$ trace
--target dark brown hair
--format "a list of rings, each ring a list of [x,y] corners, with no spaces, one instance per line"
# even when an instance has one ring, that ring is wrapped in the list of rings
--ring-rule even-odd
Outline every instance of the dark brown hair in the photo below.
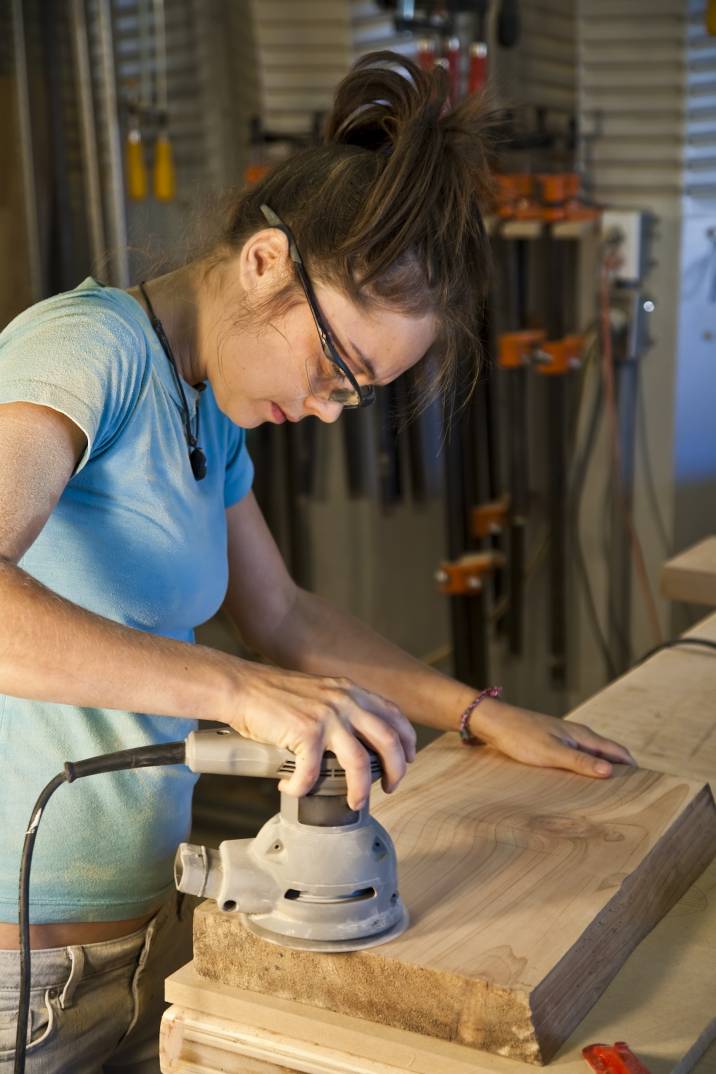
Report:
[[[292,230],[310,274],[364,306],[378,304],[409,314],[435,313],[439,329],[429,383],[421,394],[421,404],[438,393],[452,400],[458,358],[463,355],[472,357],[470,382],[475,382],[479,368],[479,318],[489,278],[489,248],[481,213],[491,197],[485,131],[489,121],[483,102],[472,96],[450,111],[447,74],[439,65],[430,74],[396,53],[381,50],[362,57],[338,87],[326,125],[325,144],[296,153],[239,197],[232,209],[222,243],[232,249],[240,248],[249,236],[266,225],[259,206],[266,202]],[[275,301],[283,308],[297,296],[293,283]]]

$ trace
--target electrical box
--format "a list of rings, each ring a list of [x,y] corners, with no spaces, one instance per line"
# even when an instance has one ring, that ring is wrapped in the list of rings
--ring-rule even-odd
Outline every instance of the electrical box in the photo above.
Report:
[[[627,285],[634,285],[639,283],[644,275],[645,265],[645,214],[637,210],[608,209],[603,212],[601,222],[602,238],[607,241],[614,240],[617,244],[621,262],[612,277],[618,282]]]

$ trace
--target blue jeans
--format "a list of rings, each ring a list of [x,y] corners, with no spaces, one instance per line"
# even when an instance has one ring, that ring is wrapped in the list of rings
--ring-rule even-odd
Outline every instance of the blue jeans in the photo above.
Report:
[[[160,1021],[164,1008],[164,978],[191,959],[191,918],[196,900],[175,894],[141,930],[117,939],[84,945],[32,951],[32,987],[25,1074],[159,1074],[158,1046]],[[0,1074],[11,1074],[13,1068],[20,968],[18,951],[0,950]]]

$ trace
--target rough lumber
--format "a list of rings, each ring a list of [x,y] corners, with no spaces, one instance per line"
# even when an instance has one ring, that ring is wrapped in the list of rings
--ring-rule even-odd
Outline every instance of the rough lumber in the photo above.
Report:
[[[716,812],[709,788],[685,778],[624,768],[610,781],[594,781],[568,773],[524,767],[487,749],[467,750],[446,735],[421,753],[395,797],[377,796],[376,816],[389,829],[398,850],[401,892],[411,915],[411,929],[390,945],[348,955],[320,955],[290,950],[259,940],[209,902],[197,909],[194,921],[194,968],[209,980],[319,1007],[536,1063],[550,1059],[601,994],[632,950],[678,899],[716,854]]]
[[[661,593],[669,600],[716,606],[716,536],[711,536],[685,550],[663,564],[661,575]]]
[[[657,771],[672,772],[710,781],[716,791],[716,652],[712,649],[683,646],[661,651],[627,673],[573,711],[567,718],[586,724],[602,734],[624,743],[632,752],[640,765]],[[716,641],[716,614],[712,614],[686,632],[685,636],[703,637]]]
[[[173,1005],[163,1018],[161,1042],[162,1070],[167,1074],[295,1074],[516,1074],[523,1074],[524,1065],[449,1042],[280,999],[211,982],[199,976],[191,963],[166,980],[166,997]],[[643,941],[550,1066],[558,1074],[586,1074],[581,1048],[592,1042],[626,1039],[653,1074],[669,1074],[682,1061],[714,1015],[716,988],[716,866],[715,862]],[[701,1058],[679,1068],[679,1074],[716,1074],[716,1045]]]

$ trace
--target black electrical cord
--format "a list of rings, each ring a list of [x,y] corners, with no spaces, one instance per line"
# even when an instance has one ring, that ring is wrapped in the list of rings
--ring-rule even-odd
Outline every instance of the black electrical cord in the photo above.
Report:
[[[65,782],[70,783],[77,779],[96,774],[138,768],[185,763],[185,741],[139,747],[102,755],[77,762],[66,762],[63,771],[57,775],[45,786],[34,805],[24,840],[20,866],[18,908],[20,940],[20,987],[14,1065],[14,1074],[24,1074],[31,984],[31,962],[29,904],[30,870],[35,839],[44,809],[55,790]]]
[[[663,650],[680,646],[699,646],[716,649],[716,641],[709,639],[688,636],[667,640],[649,650],[637,660],[634,666],[638,666],[652,656]]]
[[[646,491],[658,532],[667,555],[671,554],[672,544],[659,503],[653,471],[647,429],[643,387],[642,382],[644,377],[640,377],[637,393],[637,421]]]
[[[592,459],[601,417],[603,390],[601,380],[598,380],[587,421],[587,429],[582,449],[573,466],[569,481],[569,498],[571,502],[571,518],[574,541],[573,545],[576,565],[583,592],[588,618],[591,624],[594,636],[605,664],[607,675],[610,680],[616,677],[617,672],[612,658],[610,648],[600,622],[583,547],[580,526],[581,501],[590,464]]]

